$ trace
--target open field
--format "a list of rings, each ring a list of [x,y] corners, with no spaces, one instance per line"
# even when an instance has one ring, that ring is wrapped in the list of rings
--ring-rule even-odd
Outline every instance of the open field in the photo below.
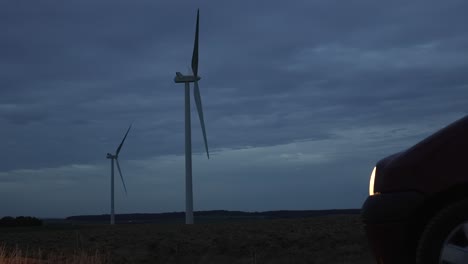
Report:
[[[0,241],[8,248],[12,249],[17,246],[24,252],[33,252],[40,248],[43,258],[50,254],[64,254],[71,255],[76,252],[88,252],[91,256],[97,252],[112,263],[254,263],[294,263],[361,264],[374,263],[372,259],[359,215],[333,215],[298,219],[276,220],[260,220],[245,222],[198,224],[191,226],[180,224],[134,224],[110,226],[106,225],[50,225],[42,227],[0,229]]]

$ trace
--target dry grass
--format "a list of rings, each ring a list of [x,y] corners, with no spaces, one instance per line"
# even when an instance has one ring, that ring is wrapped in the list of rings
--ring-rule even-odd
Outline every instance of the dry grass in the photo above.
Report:
[[[71,256],[77,252],[105,252],[109,263],[166,263],[170,264],[183,263],[198,263],[209,264],[213,263],[239,264],[268,263],[277,264],[281,263],[344,264],[368,264],[375,263],[372,259],[359,215],[347,215],[345,216],[327,216],[301,219],[281,220],[262,220],[249,222],[200,224],[189,226],[181,224],[139,224],[110,226],[106,225],[72,226],[65,228],[56,228],[48,227],[29,229],[14,229],[0,233],[0,241],[11,248],[21,244],[23,250],[27,248],[40,248],[51,256],[64,255]],[[92,255],[85,255],[91,259],[82,261],[79,256],[69,262],[60,261],[55,263],[104,263],[102,262],[93,262]]]
[[[75,253],[70,255],[58,254],[52,254],[46,256],[39,250],[32,254],[25,252],[18,248],[8,250],[3,245],[0,249],[0,264],[54,264],[58,263],[67,264],[103,264],[108,263],[107,258],[96,251],[96,253],[91,255],[83,251]]]

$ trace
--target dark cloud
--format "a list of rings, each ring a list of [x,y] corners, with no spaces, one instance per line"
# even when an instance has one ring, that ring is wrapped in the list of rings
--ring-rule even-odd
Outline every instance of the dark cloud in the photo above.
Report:
[[[114,150],[128,125],[134,121],[134,128],[122,153],[127,159],[146,160],[156,156],[180,155],[184,152],[183,86],[172,82],[176,71],[186,72],[192,52],[195,12],[198,6],[201,10],[200,55],[201,86],[209,144],[213,151],[285,145],[292,142],[327,141],[331,146],[345,136],[336,131],[360,131],[352,140],[364,140],[368,132],[377,127],[388,130],[389,145],[395,134],[407,144],[465,114],[468,101],[468,35],[465,28],[467,3],[463,1],[395,1],[383,3],[372,1],[268,1],[214,2],[94,1],[41,1],[5,1],[0,4],[0,114],[2,146],[0,170],[5,172],[26,169],[54,168],[74,164],[94,164],[105,162],[105,153]],[[193,147],[196,153],[204,152],[198,119],[192,104]],[[360,154],[359,160],[375,160],[370,147]]]

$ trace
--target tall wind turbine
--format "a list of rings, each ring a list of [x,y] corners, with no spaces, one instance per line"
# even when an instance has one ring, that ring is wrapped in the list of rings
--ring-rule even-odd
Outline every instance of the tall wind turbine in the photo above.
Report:
[[[115,214],[114,205],[114,160],[116,164],[118,171],[120,175],[121,179],[125,192],[127,195],[127,191],[125,183],[122,174],[118,159],[118,156],[130,130],[132,125],[131,124],[128,128],[126,133],[116,151],[115,155],[110,154],[112,153],[107,153],[107,159],[111,159],[111,205],[110,220],[110,224],[113,225],[115,224],[115,217],[114,212]]]
[[[179,72],[176,72],[175,83],[185,83],[185,149],[186,183],[186,211],[185,216],[186,224],[193,224],[193,199],[192,176],[192,160],[191,137],[191,122],[190,99],[190,83],[194,83],[194,98],[196,105],[201,125],[205,147],[208,159],[209,159],[209,153],[203,114],[201,98],[198,82],[201,79],[198,75],[198,47],[199,25],[199,10],[197,10],[197,16],[195,37],[191,68],[193,74],[185,75]]]

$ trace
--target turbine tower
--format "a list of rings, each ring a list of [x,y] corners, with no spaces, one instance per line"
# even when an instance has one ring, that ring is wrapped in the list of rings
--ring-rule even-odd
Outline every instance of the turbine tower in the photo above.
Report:
[[[193,224],[193,199],[192,176],[192,160],[191,137],[191,122],[190,99],[190,83],[194,83],[194,98],[198,113],[201,125],[205,147],[208,159],[209,159],[209,155],[208,146],[205,127],[203,113],[201,98],[198,82],[201,79],[198,75],[198,47],[199,25],[199,10],[197,10],[196,28],[194,46],[191,66],[192,74],[184,75],[180,72],[176,72],[175,83],[185,83],[185,158],[186,180],[186,211],[185,216],[186,224]]]
[[[118,171],[120,175],[121,179],[125,192],[127,195],[127,191],[125,183],[122,174],[118,159],[118,156],[120,152],[126,138],[130,130],[132,125],[131,124],[128,128],[126,133],[116,151],[115,155],[110,154],[112,153],[107,153],[107,159],[111,159],[111,201],[110,220],[110,224],[113,225],[115,224],[115,217],[114,212],[115,214],[114,205],[114,160],[116,164]]]

